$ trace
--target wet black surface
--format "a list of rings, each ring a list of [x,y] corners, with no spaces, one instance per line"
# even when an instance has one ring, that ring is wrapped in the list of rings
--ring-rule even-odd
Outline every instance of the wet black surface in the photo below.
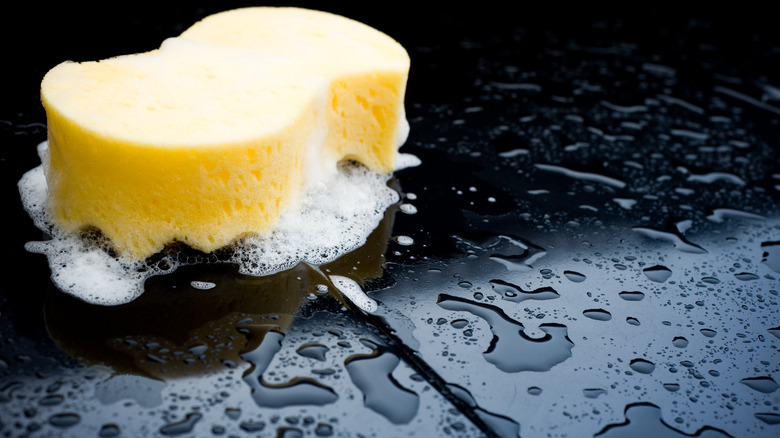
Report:
[[[423,165],[398,172],[395,181],[405,207],[395,206],[365,248],[319,270],[304,266],[267,278],[242,277],[229,266],[191,267],[148,281],[146,294],[131,304],[109,309],[84,304],[53,289],[44,257],[24,251],[24,242],[43,238],[21,208],[15,183],[38,162],[34,146],[45,139],[45,118],[38,101],[38,83],[46,70],[65,59],[93,59],[151,49],[217,8],[171,11],[109,10],[99,21],[63,7],[22,16],[3,30],[13,65],[2,72],[9,96],[0,107],[2,187],[7,229],[0,294],[0,436],[238,436],[777,436],[780,432],[780,314],[778,310],[780,243],[778,144],[780,140],[780,38],[762,9],[693,11],[661,6],[628,10],[530,5],[517,11],[455,10],[408,14],[408,10],[330,9],[370,24],[400,40],[413,58],[406,106],[412,134],[403,151],[420,156]],[[376,314],[365,314],[340,297],[323,273],[354,277],[379,304]]]

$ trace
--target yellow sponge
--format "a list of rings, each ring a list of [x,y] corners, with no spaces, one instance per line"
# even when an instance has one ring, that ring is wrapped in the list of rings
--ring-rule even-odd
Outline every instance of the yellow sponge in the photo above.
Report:
[[[410,59],[404,49],[387,35],[355,21],[329,13],[295,8],[256,7],[232,10],[207,17],[176,38],[167,39],[158,50],[92,62],[60,64],[45,75],[40,89],[49,129],[49,153],[45,165],[51,215],[59,227],[72,232],[87,227],[98,227],[121,253],[136,258],[148,257],[176,240],[206,252],[213,251],[246,234],[262,234],[271,230],[282,211],[295,205],[304,186],[326,179],[335,172],[338,160],[354,159],[377,171],[387,173],[393,171],[398,148],[405,140],[407,126],[403,104]]]

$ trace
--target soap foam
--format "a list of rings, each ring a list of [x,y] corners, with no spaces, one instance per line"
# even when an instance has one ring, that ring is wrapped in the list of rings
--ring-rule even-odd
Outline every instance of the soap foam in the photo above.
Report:
[[[331,275],[329,278],[340,292],[352,302],[355,306],[368,313],[374,313],[378,309],[378,305],[376,301],[369,297],[355,281],[346,277],[334,275]]]
[[[399,200],[399,194],[387,186],[390,176],[372,171],[356,163],[345,162],[339,164],[338,172],[326,179],[320,179],[306,188],[300,202],[294,207],[283,212],[273,232],[266,235],[244,237],[225,250],[226,256],[187,257],[183,262],[176,251],[168,251],[144,261],[114,255],[99,233],[83,233],[76,235],[59,230],[52,221],[47,209],[47,190],[43,164],[28,171],[18,183],[23,204],[38,228],[51,236],[51,240],[28,242],[25,247],[29,251],[46,255],[52,272],[51,279],[60,290],[90,303],[102,305],[117,305],[129,302],[142,294],[144,281],[151,276],[169,273],[182,265],[221,262],[236,263],[241,273],[251,275],[268,275],[288,269],[301,262],[317,265],[327,263],[360,246],[382,219],[387,208]],[[409,154],[398,154],[398,168],[417,166],[420,160]],[[44,163],[48,145],[45,141],[39,145],[39,153]]]

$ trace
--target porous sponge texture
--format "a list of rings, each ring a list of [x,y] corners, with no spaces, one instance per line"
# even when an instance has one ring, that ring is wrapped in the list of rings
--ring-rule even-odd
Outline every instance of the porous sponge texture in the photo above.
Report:
[[[208,17],[151,52],[83,63],[66,62],[52,69],[43,80],[41,92],[48,122],[49,152],[45,165],[51,214],[59,227],[73,232],[90,226],[102,230],[119,252],[136,258],[148,257],[175,240],[210,253],[244,235],[270,232],[284,209],[296,204],[305,183],[334,169],[340,159],[354,159],[381,173],[393,171],[398,146],[405,140],[403,101],[410,60],[401,46],[386,35],[360,23],[328,13],[294,8],[261,8],[232,10]]]

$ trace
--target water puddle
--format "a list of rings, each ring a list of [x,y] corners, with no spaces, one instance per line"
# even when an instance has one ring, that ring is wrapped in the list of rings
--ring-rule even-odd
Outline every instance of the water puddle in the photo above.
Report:
[[[166,386],[164,382],[146,377],[127,374],[118,374],[96,385],[95,390],[95,395],[103,404],[111,404],[123,400],[132,400],[144,407],[152,407],[159,406],[162,402],[162,397],[161,393]]]
[[[503,299],[518,303],[529,299],[534,300],[546,300],[558,298],[559,296],[558,292],[550,287],[543,287],[533,290],[525,290],[518,285],[498,279],[488,281],[496,292],[500,293]]]
[[[466,311],[486,320],[490,326],[493,337],[488,348],[483,354],[486,360],[504,372],[537,371],[545,371],[571,357],[571,350],[574,345],[567,335],[566,325],[550,323],[541,324],[538,328],[546,334],[540,338],[532,338],[525,333],[523,325],[508,316],[499,307],[441,293],[438,298],[437,304],[445,309],[457,311]]]
[[[492,434],[500,438],[516,438],[519,436],[520,426],[517,422],[508,417],[490,412],[480,407],[470,392],[462,386],[454,384],[448,384],[448,389],[457,397],[467,404],[477,416],[492,432]]]
[[[241,358],[252,365],[244,374],[243,379],[251,389],[252,397],[259,407],[282,407],[294,405],[323,405],[335,402],[339,398],[333,389],[310,378],[296,377],[285,383],[277,384],[270,384],[263,379],[263,374],[270,364],[275,354],[280,351],[283,334],[266,325],[259,325],[253,326],[248,324],[241,327],[245,330],[257,332],[263,337],[258,347],[253,350],[242,353]]]
[[[632,228],[635,232],[651,239],[663,241],[673,244],[675,248],[683,252],[698,254],[702,254],[707,252],[705,249],[698,245],[687,240],[683,236],[676,232],[662,231],[647,227],[638,226]]]
[[[400,358],[386,348],[364,339],[363,343],[373,349],[373,353],[352,355],[345,361],[345,365],[352,381],[362,392],[365,406],[382,415],[395,424],[404,424],[409,422],[416,416],[419,405],[419,396],[414,392],[400,385],[392,375],[393,372],[400,362]]]
[[[526,240],[507,236],[499,236],[498,243],[490,246],[495,252],[490,255],[490,259],[503,265],[510,271],[516,271],[529,272],[533,269],[532,264],[547,254],[545,249]]]
[[[626,420],[624,423],[608,425],[594,436],[608,438],[628,437],[637,438],[656,438],[660,437],[671,438],[697,437],[718,438],[728,438],[730,435],[718,429],[706,426],[700,429],[695,434],[687,434],[671,426],[662,419],[660,407],[650,403],[637,403],[626,406],[625,413]]]
[[[765,413],[755,413],[754,416],[761,421],[769,425],[776,425],[780,424],[780,414],[774,413],[769,413],[763,412]]]

